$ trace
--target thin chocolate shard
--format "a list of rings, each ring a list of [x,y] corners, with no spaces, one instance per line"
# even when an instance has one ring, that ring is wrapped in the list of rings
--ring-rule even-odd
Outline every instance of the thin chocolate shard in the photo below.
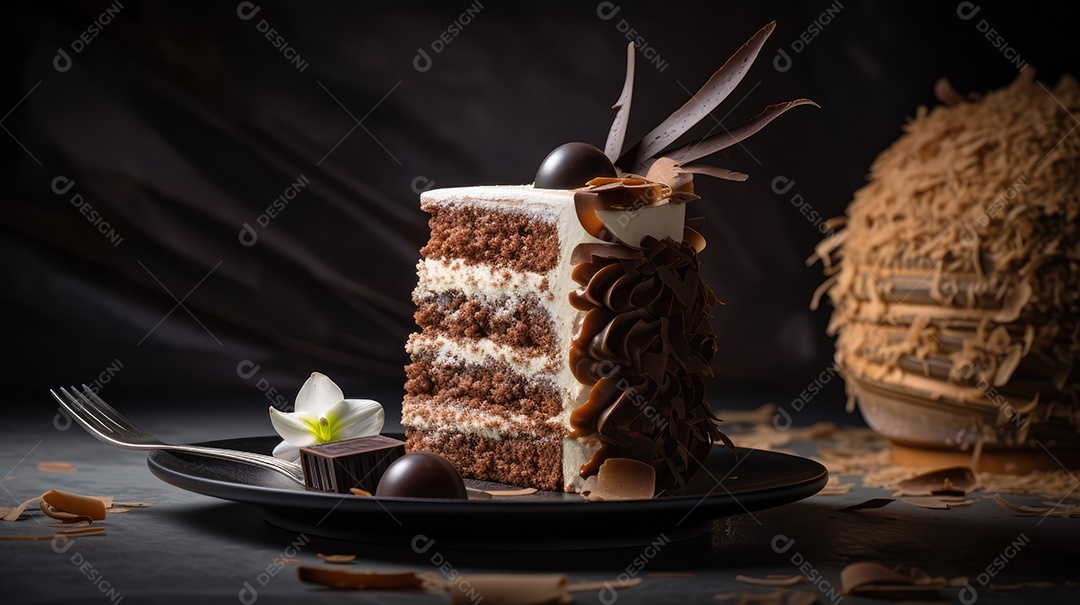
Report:
[[[617,101],[613,107],[617,112],[609,132],[605,146],[605,154],[613,163],[617,161],[622,153],[630,111],[634,82],[635,60],[635,50],[633,42],[627,44],[627,62],[626,73],[623,88]]]
[[[755,134],[775,119],[792,108],[804,105],[810,105],[820,108],[818,104],[809,99],[801,98],[796,100],[769,105],[761,112],[749,120],[731,129],[709,137],[691,142],[686,145],[664,154],[679,164],[685,164],[712,154],[737,144]]]
[[[749,177],[747,174],[709,165],[695,164],[678,166],[682,172],[694,174],[699,174],[725,180],[740,182],[746,181]]]
[[[893,502],[895,499],[887,498],[875,498],[839,509],[840,512],[853,512],[861,510],[865,510],[881,508]]]
[[[423,581],[416,573],[411,571],[401,572],[362,572],[318,567],[298,566],[298,578],[303,582],[318,584],[338,588],[391,590],[396,589],[413,589],[422,587]]]
[[[1030,516],[1071,517],[1080,517],[1080,505],[1076,504],[1069,504],[1062,502],[1052,505],[1040,507],[1015,505],[1003,499],[999,494],[995,494],[994,499],[997,504],[1003,508],[1012,512],[1023,515]]]
[[[759,53],[764,43],[775,28],[776,24],[774,20],[762,28],[733,55],[721,68],[717,70],[694,96],[659,125],[643,137],[635,162],[635,166],[640,166],[645,160],[658,154],[707,115],[717,106],[724,101],[743,79]]]

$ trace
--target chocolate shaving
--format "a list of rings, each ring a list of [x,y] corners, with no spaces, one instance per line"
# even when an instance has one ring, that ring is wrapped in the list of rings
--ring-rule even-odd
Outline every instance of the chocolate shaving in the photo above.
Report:
[[[793,586],[797,584],[811,581],[803,575],[788,576],[776,575],[767,576],[766,578],[759,578],[742,575],[736,575],[736,580],[743,583],[761,586],[782,587],[786,587]]]
[[[569,357],[571,370],[578,381],[593,387],[586,402],[571,414],[570,424],[577,436],[597,435],[602,445],[580,472],[584,478],[594,475],[607,458],[622,457],[648,462],[656,471],[657,489],[678,494],[708,454],[713,442],[724,440],[710,406],[704,400],[703,375],[710,375],[709,364],[718,347],[709,322],[711,307],[719,302],[700,278],[696,251],[691,244],[645,238],[640,258],[621,252],[588,249],[589,260],[576,266],[571,276],[582,287],[569,294],[573,307],[588,311],[573,341]]]
[[[881,508],[893,502],[895,499],[887,498],[873,498],[857,504],[852,505],[839,509],[840,512],[853,512],[861,510],[865,510]]]
[[[500,497],[513,497],[529,495],[536,493],[538,489],[530,487],[529,488],[525,488],[513,490],[482,490],[491,496]]]
[[[703,175],[726,180],[741,182],[746,181],[749,177],[749,175],[731,170],[708,165],[696,164],[684,165],[679,167],[680,171],[686,173]]]
[[[998,494],[994,494],[994,499],[997,504],[1003,508],[1015,513],[1027,516],[1062,517],[1080,517],[1080,504],[1069,504],[1062,502],[1041,507],[1027,506],[1020,506],[1012,504],[1007,501]]]
[[[479,602],[507,605],[535,605],[572,603],[572,599],[568,595],[568,577],[562,574],[527,575],[506,574],[472,575],[461,576],[461,580],[451,583],[451,605],[474,605]]]
[[[614,164],[622,153],[629,118],[634,82],[635,60],[635,50],[633,42],[627,44],[627,60],[626,73],[623,87],[618,99],[612,108],[617,110],[616,115],[609,131],[605,146],[605,154]]]
[[[952,467],[921,474],[902,481],[896,484],[898,491],[892,495],[896,496],[964,495],[978,488],[978,480],[973,470],[968,467]]]
[[[876,563],[861,562],[849,564],[840,573],[843,595],[862,595],[883,598],[901,599],[924,598],[927,594],[938,593],[948,582],[943,578],[932,578],[915,567],[909,571],[900,566],[890,569]]]
[[[357,556],[354,554],[328,554],[318,553],[316,556],[320,559],[328,563],[339,564],[346,564],[351,563],[356,560]]]
[[[39,462],[36,466],[37,470],[48,472],[74,472],[78,469],[69,462],[58,461],[53,462]]]
[[[424,581],[414,572],[366,572],[318,567],[300,566],[297,569],[299,579],[303,582],[323,585],[335,588],[391,590],[413,589],[420,588]]]

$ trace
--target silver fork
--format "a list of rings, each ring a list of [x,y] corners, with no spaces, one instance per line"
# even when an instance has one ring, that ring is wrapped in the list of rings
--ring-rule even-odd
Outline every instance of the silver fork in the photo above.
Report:
[[[84,384],[81,392],[73,386],[68,390],[62,387],[58,389],[63,398],[53,390],[49,391],[64,410],[88,432],[101,441],[121,448],[137,450],[160,450],[211,457],[254,465],[277,472],[300,484],[304,484],[302,469],[299,464],[270,456],[248,452],[200,446],[167,444],[130,422],[116,410],[105,402]]]

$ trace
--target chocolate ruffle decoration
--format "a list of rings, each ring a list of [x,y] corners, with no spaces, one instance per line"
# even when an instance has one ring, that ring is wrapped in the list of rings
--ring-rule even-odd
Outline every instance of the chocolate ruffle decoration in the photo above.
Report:
[[[730,442],[717,428],[718,421],[704,398],[703,376],[711,375],[710,364],[718,348],[710,322],[710,308],[720,303],[701,278],[695,244],[646,237],[640,250],[621,245],[582,244],[573,252],[573,280],[582,287],[570,293],[570,303],[587,314],[569,352],[572,373],[582,383],[593,387],[587,402],[572,413],[570,422],[575,436],[597,435],[602,446],[581,470],[583,478],[594,474],[608,457],[627,457],[650,463],[657,472],[657,490],[678,494],[708,455],[714,441]]]

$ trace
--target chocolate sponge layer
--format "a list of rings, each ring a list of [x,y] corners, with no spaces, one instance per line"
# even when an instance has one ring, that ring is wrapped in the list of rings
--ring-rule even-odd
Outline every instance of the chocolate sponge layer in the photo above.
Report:
[[[432,214],[429,223],[431,237],[420,253],[426,258],[460,258],[469,265],[483,263],[519,271],[545,273],[554,269],[559,259],[558,233],[556,224],[539,221],[527,214],[512,212],[494,213],[482,208],[453,205],[432,205],[425,209]]]
[[[558,437],[532,438],[503,438],[497,440],[471,434],[463,434],[450,431],[406,429],[406,452],[430,451],[445,456],[465,477],[525,487],[534,487],[539,490],[562,491],[562,442]]]

